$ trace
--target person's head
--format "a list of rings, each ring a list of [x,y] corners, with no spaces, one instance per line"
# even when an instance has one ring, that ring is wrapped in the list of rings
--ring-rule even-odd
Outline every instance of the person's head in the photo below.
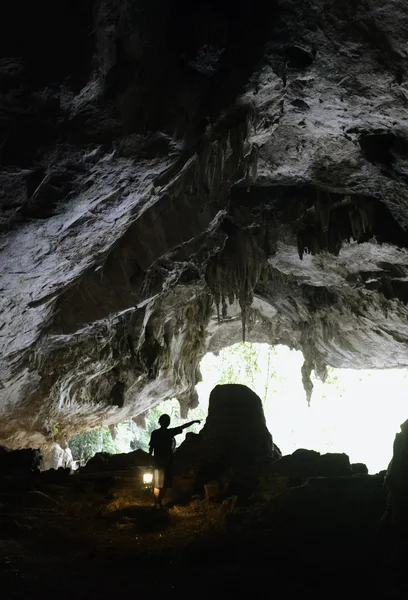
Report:
[[[159,419],[159,423],[162,428],[168,428],[168,427],[170,423],[170,416],[166,414],[162,414]]]

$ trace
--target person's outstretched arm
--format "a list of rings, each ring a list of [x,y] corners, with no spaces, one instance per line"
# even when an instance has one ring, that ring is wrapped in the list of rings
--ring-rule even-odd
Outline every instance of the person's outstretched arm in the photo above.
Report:
[[[180,426],[181,429],[184,429],[189,427],[193,425],[194,424],[200,424],[201,422],[201,420],[194,420]]]

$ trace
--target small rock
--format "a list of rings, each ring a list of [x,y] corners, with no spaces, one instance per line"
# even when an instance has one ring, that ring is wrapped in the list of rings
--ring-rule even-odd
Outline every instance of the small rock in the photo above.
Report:
[[[28,525],[22,525],[13,519],[5,520],[0,520],[0,539],[12,539],[18,537],[31,529]]]
[[[237,495],[226,498],[222,503],[220,509],[220,514],[225,515],[234,511],[236,503],[237,503],[238,498]]]
[[[47,484],[43,485],[41,491],[46,494],[52,496],[63,496],[66,492],[66,488],[52,483]]]
[[[75,493],[89,494],[94,493],[95,489],[95,484],[92,482],[87,480],[83,480],[77,479],[79,480],[75,480],[72,489]]]
[[[352,463],[354,464],[351,464],[352,475],[368,474],[368,470],[367,466],[363,463]]]
[[[215,502],[219,496],[220,492],[220,487],[218,482],[214,481],[204,485],[205,493],[205,499],[211,502]]]
[[[67,509],[67,516],[71,517],[75,517],[79,516],[82,512],[84,508],[84,505],[79,502],[74,502],[69,505]]]
[[[42,492],[34,490],[30,490],[26,495],[23,502],[23,505],[28,508],[54,508],[58,505],[57,501],[46,494]]]

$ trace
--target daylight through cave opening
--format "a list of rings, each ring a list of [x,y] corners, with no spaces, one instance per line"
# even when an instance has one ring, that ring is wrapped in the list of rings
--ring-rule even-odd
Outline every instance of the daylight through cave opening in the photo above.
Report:
[[[202,381],[197,385],[198,405],[189,410],[188,419],[201,419],[201,425],[194,425],[188,432],[198,433],[206,421],[210,392],[217,384],[238,383],[248,386],[261,398],[267,426],[284,456],[300,448],[326,453],[346,453],[352,463],[364,463],[372,474],[385,470],[390,462],[395,435],[408,416],[406,397],[408,390],[408,369],[370,370],[336,369],[329,367],[324,382],[312,371],[313,396],[310,405],[305,400],[301,369],[304,362],[303,354],[282,345],[274,346],[263,343],[236,343],[215,353],[209,352],[201,360]],[[163,412],[169,414],[175,427],[184,420],[181,406],[176,397],[161,402],[135,419],[129,419],[114,426],[95,429],[71,438],[69,445],[75,460],[84,464],[97,452],[104,451],[112,453],[130,452],[138,448],[147,451],[151,432],[158,426],[158,419]],[[187,431],[175,438],[178,447],[185,441]]]
[[[218,383],[236,382],[245,384],[256,392],[262,400],[268,429],[272,432],[274,441],[284,454],[289,454],[299,448],[313,449],[322,453],[331,452],[345,452],[353,463],[361,462],[366,464],[370,473],[376,473],[387,468],[392,457],[393,443],[396,434],[408,416],[408,407],[406,401],[408,389],[408,369],[367,370],[341,369],[328,368],[328,373],[324,382],[312,371],[313,394],[310,407],[305,401],[301,370],[304,359],[300,351],[291,350],[286,346],[271,346],[267,344],[247,343],[226,347],[217,354],[208,353],[203,359],[201,365],[203,380],[197,387],[201,407],[205,406],[210,390]]]
[[[300,370],[304,360],[302,353],[283,346],[272,347],[267,344],[236,344],[220,351],[217,355],[210,353],[203,358],[201,365],[203,380],[197,387],[201,407],[205,402],[210,390],[218,383],[238,382],[247,385],[259,395],[263,403],[266,421],[275,442],[284,454],[289,454],[300,447],[321,452],[344,452],[349,455],[351,462],[364,462],[371,474],[386,469],[392,456],[392,448],[395,435],[408,415],[406,399],[408,388],[408,369],[361,370],[328,368],[328,374],[324,383],[312,371],[313,396],[309,407],[306,403]]]

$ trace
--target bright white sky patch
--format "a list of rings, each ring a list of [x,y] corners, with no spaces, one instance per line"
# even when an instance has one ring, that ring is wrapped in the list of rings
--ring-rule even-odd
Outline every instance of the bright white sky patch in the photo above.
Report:
[[[331,452],[344,452],[349,455],[351,462],[364,462],[372,474],[386,468],[392,456],[393,442],[401,424],[408,418],[408,370],[360,370],[338,369],[332,370],[325,384],[313,379],[314,387],[310,409],[307,404],[301,378],[302,354],[283,346],[272,348],[265,344],[246,344],[247,350],[256,367],[248,369],[237,345],[225,349],[216,356],[210,353],[203,358],[201,365],[203,380],[197,387],[200,400],[200,408],[207,412],[209,394],[216,383],[226,383],[226,369],[228,380],[246,384],[254,390],[263,400],[267,425],[275,442],[284,454],[292,453],[297,448],[313,449],[322,453]]]

